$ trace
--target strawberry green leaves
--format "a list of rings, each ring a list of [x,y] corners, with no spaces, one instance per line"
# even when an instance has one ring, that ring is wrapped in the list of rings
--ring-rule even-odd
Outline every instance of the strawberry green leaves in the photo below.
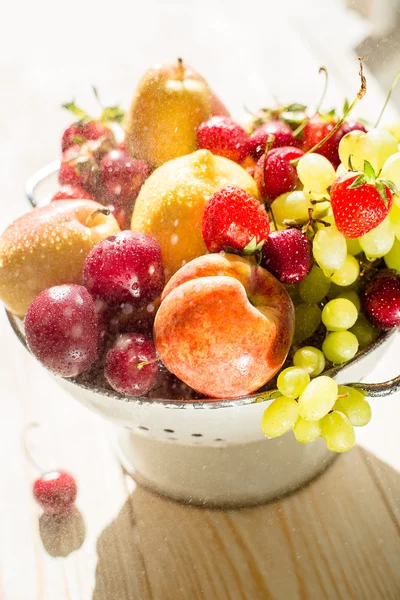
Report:
[[[373,168],[370,162],[364,159],[364,171],[358,175],[348,188],[355,190],[366,184],[373,186],[378,192],[386,207],[389,203],[390,197],[389,198],[388,189],[393,194],[398,195],[398,190],[394,182],[387,179],[377,177]],[[351,167],[351,157],[349,157],[349,163]]]

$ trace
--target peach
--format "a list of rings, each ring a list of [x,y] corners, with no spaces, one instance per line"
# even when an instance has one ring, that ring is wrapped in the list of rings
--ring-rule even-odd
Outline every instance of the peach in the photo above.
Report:
[[[114,217],[102,213],[104,207],[96,202],[89,200],[62,200],[37,208],[19,218],[7,228],[0,237],[0,298],[9,310],[18,316],[23,317],[30,303],[37,294],[46,288],[65,283],[81,284],[82,280],[82,268],[85,257],[96,243],[102,239],[119,231],[119,227]]]
[[[159,356],[167,368],[180,379],[200,393],[217,398],[230,398],[243,396],[254,392],[270,380],[283,364],[290,348],[294,331],[294,310],[292,302],[284,287],[266,270],[255,264],[254,259],[247,259],[231,254],[210,254],[196,258],[177,271],[167,284],[162,295],[160,307],[156,315],[154,327],[154,339]]]

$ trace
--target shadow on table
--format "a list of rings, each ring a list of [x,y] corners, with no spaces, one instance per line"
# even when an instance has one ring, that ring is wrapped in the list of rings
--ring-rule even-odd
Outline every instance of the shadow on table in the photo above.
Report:
[[[117,517],[101,534],[97,542],[98,562],[93,600],[234,600],[247,599],[251,600],[313,598],[324,599],[374,597],[400,597],[400,576],[396,567],[400,549],[393,525],[395,508],[383,497],[388,486],[398,495],[400,487],[400,474],[361,448],[355,448],[351,453],[339,457],[328,470],[302,490],[260,507],[225,511],[186,506],[166,499],[138,486],[129,497]],[[383,576],[387,589],[374,588],[376,568]]]

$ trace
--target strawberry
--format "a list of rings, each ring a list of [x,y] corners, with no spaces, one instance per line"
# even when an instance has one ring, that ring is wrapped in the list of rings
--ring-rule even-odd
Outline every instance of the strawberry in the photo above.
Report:
[[[398,193],[393,182],[375,177],[374,169],[369,162],[365,161],[364,172],[346,173],[337,178],[332,185],[330,190],[331,204],[337,228],[344,235],[348,238],[357,238],[369,232],[381,223],[388,214],[393,202],[393,193]]]
[[[70,185],[82,188],[90,192],[95,192],[97,187],[99,169],[93,154],[93,149],[90,144],[97,144],[97,142],[88,142],[82,146],[76,145],[71,146],[63,153],[59,173],[59,183],[62,185]]]
[[[290,161],[301,157],[304,153],[299,148],[288,146],[283,147],[274,148],[262,156],[257,163],[254,173],[254,177],[261,195],[270,203],[281,194],[295,190],[299,182],[296,168],[292,165]]]
[[[51,202],[59,200],[74,199],[89,199],[94,200],[90,193],[83,189],[83,188],[71,185],[63,185],[54,195],[51,200]]]
[[[214,116],[200,125],[197,131],[197,137],[198,147],[206,149],[210,151],[214,154],[222,156],[238,163],[242,162],[245,157],[248,153],[250,137],[248,133],[238,124],[228,117],[224,116]]]
[[[219,252],[225,249],[231,249],[251,254],[260,249],[259,245],[267,238],[270,230],[269,220],[264,207],[260,202],[239,187],[233,186],[227,186],[214,193],[206,204],[203,215],[202,228],[203,239],[207,248],[210,252]]]

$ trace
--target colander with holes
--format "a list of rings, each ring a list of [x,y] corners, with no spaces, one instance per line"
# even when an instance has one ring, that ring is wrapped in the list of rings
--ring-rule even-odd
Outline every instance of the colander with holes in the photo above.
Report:
[[[137,481],[164,495],[190,503],[217,506],[235,506],[256,504],[284,494],[306,483],[326,468],[335,455],[327,450],[325,442],[320,438],[308,445],[298,444],[291,433],[273,440],[266,439],[260,429],[261,416],[267,405],[278,393],[273,391],[237,399],[213,400],[208,399],[176,400],[161,398],[128,399],[104,387],[96,387],[81,376],[75,379],[56,378],[59,384],[80,402],[104,416],[118,426],[118,450],[122,463]],[[388,395],[400,389],[400,377],[381,384],[356,384],[375,366],[398,334],[394,330],[383,334],[370,346],[341,368],[331,369],[327,374],[334,376],[339,384],[350,384],[363,389],[371,396]],[[28,184],[28,197],[33,205],[45,203],[56,187],[58,163],[53,163],[33,177]],[[10,323],[21,342],[25,344],[22,322],[9,314]]]

